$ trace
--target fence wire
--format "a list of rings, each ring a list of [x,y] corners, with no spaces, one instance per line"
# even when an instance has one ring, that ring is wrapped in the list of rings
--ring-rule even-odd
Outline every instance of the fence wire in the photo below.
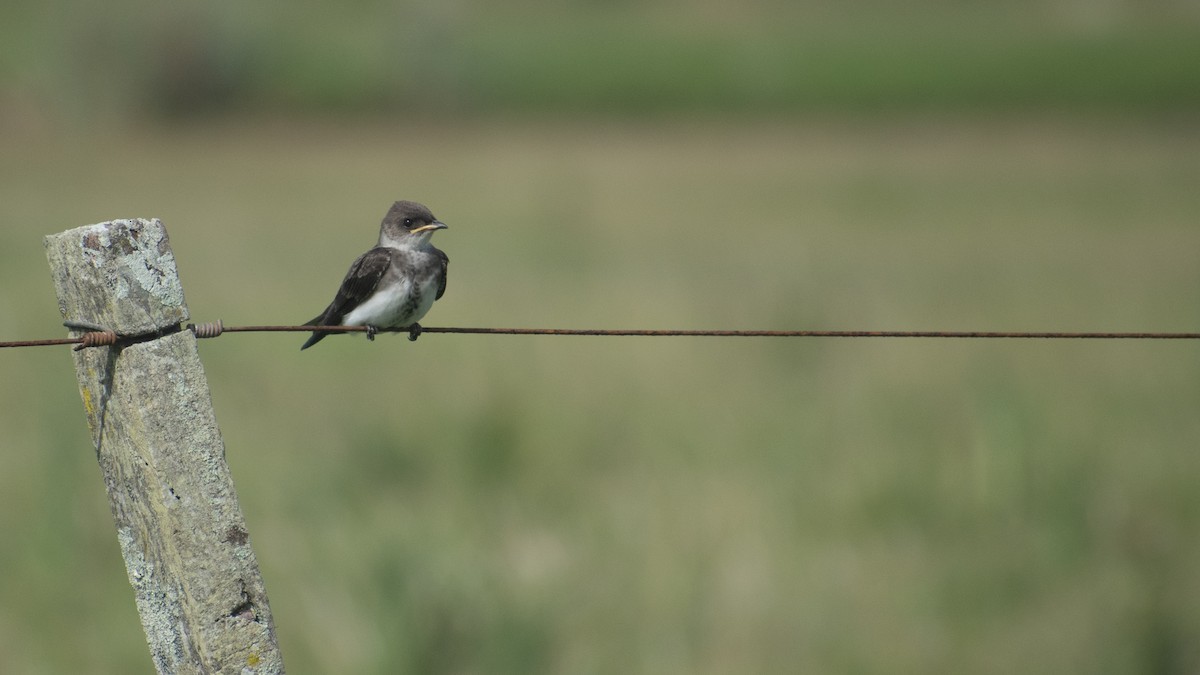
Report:
[[[76,337],[34,340],[0,342],[0,348],[69,345],[75,345],[76,350],[104,346],[121,346],[173,333],[186,328],[200,338],[213,338],[228,333],[302,332],[353,333],[408,333],[411,340],[425,333],[492,335],[603,336],[616,337],[763,337],[786,338],[899,338],[922,339],[1006,339],[1129,340],[1200,340],[1200,332],[1075,332],[1053,331],[924,331],[812,330],[596,329],[549,328],[451,327],[431,327],[417,326],[371,329],[361,326],[248,325],[244,326],[224,326],[220,320],[212,323],[195,324],[134,335],[122,335],[110,330],[89,330]]]

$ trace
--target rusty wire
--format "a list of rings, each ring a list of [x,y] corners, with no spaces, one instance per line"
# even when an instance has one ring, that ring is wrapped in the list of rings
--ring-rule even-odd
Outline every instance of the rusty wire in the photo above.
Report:
[[[0,348],[32,347],[39,346],[52,346],[74,344],[82,344],[83,338],[65,338],[37,340],[15,341],[0,342]]]
[[[119,337],[114,331],[108,330],[102,331],[91,331],[84,333],[81,337],[81,342],[75,347],[75,351],[98,346],[113,346],[118,342]]]
[[[502,335],[602,336],[679,337],[785,337],[834,338],[938,338],[961,339],[1114,339],[1193,340],[1200,339],[1200,332],[1124,332],[994,331],[869,331],[847,330],[719,330],[599,329],[450,327],[419,327],[416,334],[431,333]],[[76,350],[99,346],[123,345],[143,341],[178,331],[179,326],[143,335],[119,335],[112,331],[87,331],[78,337],[38,340],[0,342],[0,348],[65,345],[74,343]],[[219,321],[186,325],[199,338],[211,338],[233,332],[324,332],[335,333],[368,332],[366,326],[323,326],[267,325],[225,326]],[[410,327],[398,328],[381,328],[377,332],[414,333]]]

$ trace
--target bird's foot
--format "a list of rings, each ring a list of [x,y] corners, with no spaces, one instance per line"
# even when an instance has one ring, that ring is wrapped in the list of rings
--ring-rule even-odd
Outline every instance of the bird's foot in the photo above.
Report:
[[[415,323],[409,326],[409,335],[408,339],[411,341],[416,341],[422,333],[422,328],[419,323]]]
[[[375,337],[379,330],[378,326],[368,324],[366,327],[366,333],[368,341],[374,341]]]

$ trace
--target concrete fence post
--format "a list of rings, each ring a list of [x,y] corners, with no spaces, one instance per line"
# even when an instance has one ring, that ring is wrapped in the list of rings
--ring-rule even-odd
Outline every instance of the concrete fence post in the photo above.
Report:
[[[44,241],[63,318],[98,324],[123,336],[140,336],[114,345],[74,351],[74,362],[83,402],[116,527],[118,540],[154,664],[159,673],[280,673],[284,671],[265,588],[224,455],[224,445],[212,410],[210,392],[192,333],[182,327],[189,317],[166,231],[158,219],[105,222],[47,236]]]

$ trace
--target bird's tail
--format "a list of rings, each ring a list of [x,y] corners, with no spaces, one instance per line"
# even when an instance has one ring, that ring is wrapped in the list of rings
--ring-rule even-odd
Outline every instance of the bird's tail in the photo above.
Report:
[[[331,333],[323,331],[314,331],[305,343],[301,346],[301,350],[309,348]],[[303,324],[305,326],[314,326],[325,325],[324,320],[325,314],[324,313]]]

